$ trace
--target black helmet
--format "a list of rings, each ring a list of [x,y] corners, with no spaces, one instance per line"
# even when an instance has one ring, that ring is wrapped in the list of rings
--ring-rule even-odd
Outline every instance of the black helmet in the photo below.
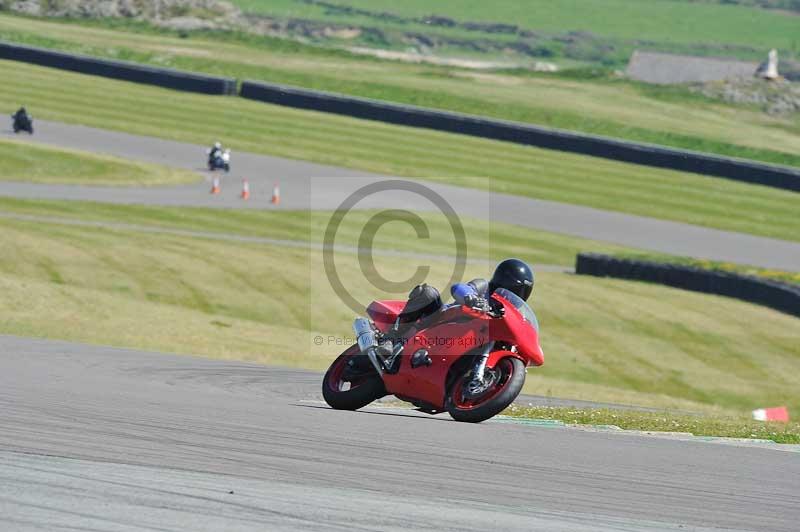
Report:
[[[489,283],[489,289],[490,293],[501,287],[506,289],[512,292],[524,300],[527,300],[531,293],[534,283],[534,277],[531,268],[522,260],[511,258],[503,261],[498,264],[492,277]]]

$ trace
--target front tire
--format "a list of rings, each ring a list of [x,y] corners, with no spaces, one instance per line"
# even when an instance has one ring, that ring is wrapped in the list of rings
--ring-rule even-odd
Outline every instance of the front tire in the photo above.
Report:
[[[330,407],[339,410],[357,410],[386,395],[384,384],[380,376],[373,372],[352,381],[346,381],[342,379],[348,360],[359,354],[358,352],[346,351],[333,362],[324,376],[322,387],[323,398]]]
[[[485,390],[469,391],[468,386],[471,379],[471,369],[456,380],[453,384],[447,396],[445,406],[450,415],[457,421],[476,423],[484,421],[496,415],[505,409],[514,401],[521,391],[525,381],[525,366],[522,361],[514,357],[507,357],[500,360],[494,368],[485,370],[490,383]]]

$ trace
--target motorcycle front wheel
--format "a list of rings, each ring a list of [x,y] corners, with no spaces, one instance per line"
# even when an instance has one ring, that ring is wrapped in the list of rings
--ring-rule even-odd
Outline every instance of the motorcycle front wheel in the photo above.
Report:
[[[359,353],[353,350],[348,350],[337,358],[330,366],[323,379],[322,388],[323,397],[328,405],[335,409],[342,410],[357,410],[386,395],[385,387],[381,378],[373,370],[358,377],[344,380],[348,361]]]
[[[500,413],[514,401],[521,391],[525,381],[525,364],[520,360],[514,357],[507,357],[500,360],[494,368],[487,368],[484,375],[484,382],[479,385],[472,382],[471,369],[456,380],[447,396],[445,406],[450,415],[457,421],[477,423],[484,421]]]

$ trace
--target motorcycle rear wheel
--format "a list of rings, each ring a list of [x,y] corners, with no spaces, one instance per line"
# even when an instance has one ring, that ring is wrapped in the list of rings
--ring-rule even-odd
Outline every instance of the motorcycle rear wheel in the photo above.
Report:
[[[519,394],[525,382],[525,364],[520,360],[514,357],[507,357],[500,360],[493,369],[486,369],[487,378],[491,379],[491,385],[479,393],[475,394],[469,392],[467,386],[471,379],[471,370],[458,378],[453,385],[446,398],[445,406],[450,415],[457,421],[476,423],[484,421],[498,414],[510,405]]]
[[[348,350],[337,358],[330,366],[323,379],[322,388],[323,397],[328,405],[335,409],[342,410],[357,410],[386,395],[384,384],[380,376],[374,373],[370,373],[352,381],[343,381],[343,376],[348,360],[359,353]]]

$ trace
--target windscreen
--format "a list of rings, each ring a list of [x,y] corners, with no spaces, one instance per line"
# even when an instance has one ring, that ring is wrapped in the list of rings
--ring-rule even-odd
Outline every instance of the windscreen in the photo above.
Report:
[[[539,331],[539,326],[538,321],[534,312],[527,303],[514,293],[504,288],[498,288],[495,293],[510,302],[520,313],[524,319],[534,327],[537,332]]]

